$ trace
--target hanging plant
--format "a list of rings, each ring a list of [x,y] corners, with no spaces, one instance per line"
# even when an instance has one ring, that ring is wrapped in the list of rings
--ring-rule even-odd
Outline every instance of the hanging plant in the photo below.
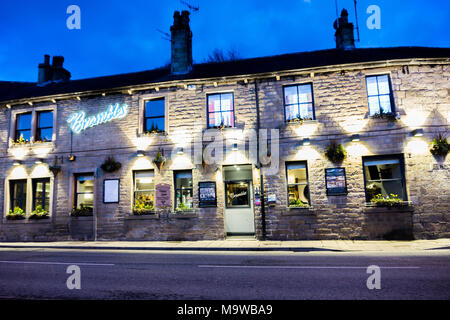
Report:
[[[430,152],[435,156],[443,156],[445,157],[449,151],[450,147],[450,145],[445,137],[440,133],[439,133],[437,137],[432,140],[431,145]]]
[[[343,144],[337,144],[336,142],[332,142],[328,147],[326,152],[325,153],[326,156],[331,162],[336,163],[340,163],[344,160],[346,156],[346,152],[342,145]]]
[[[154,159],[153,158],[153,162],[158,168],[160,170],[162,166],[163,166],[166,160],[162,154],[162,150],[160,149],[158,149],[157,153]]]
[[[121,164],[120,162],[116,162],[113,157],[107,157],[105,161],[101,166],[101,169],[104,171],[109,173],[114,172],[120,169],[121,168]]]

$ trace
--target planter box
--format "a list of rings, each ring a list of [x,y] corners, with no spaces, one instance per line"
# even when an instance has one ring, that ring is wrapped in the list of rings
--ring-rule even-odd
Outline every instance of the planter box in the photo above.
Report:
[[[70,235],[73,240],[83,241],[94,240],[94,216],[83,216],[75,217],[71,216],[69,224]]]

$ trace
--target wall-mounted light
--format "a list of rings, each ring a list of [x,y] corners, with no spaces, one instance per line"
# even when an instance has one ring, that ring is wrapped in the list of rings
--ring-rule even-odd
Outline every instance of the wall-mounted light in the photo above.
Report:
[[[184,153],[184,151],[183,147],[178,147],[177,152],[178,155],[180,155]]]
[[[13,162],[13,166],[17,166],[21,165],[21,161],[17,160]]]
[[[28,104],[31,106],[33,106],[33,102],[29,101],[28,100]]]
[[[55,99],[51,99],[52,104],[53,103],[56,103],[56,100]]]
[[[39,158],[35,161],[35,164],[42,164],[43,162],[43,160]]]
[[[311,142],[309,138],[304,138],[302,144],[303,146],[307,146],[311,144]]]
[[[76,96],[76,99],[79,101],[81,101],[81,98],[78,96]]]
[[[416,129],[412,131],[411,134],[412,136],[416,137],[420,137],[424,135],[424,133],[423,129]]]
[[[102,96],[105,97],[106,95],[105,91],[104,93],[103,91]]]
[[[360,141],[360,135],[358,134],[353,134],[351,137],[351,141],[353,142],[357,142]]]
[[[76,160],[76,156],[72,154],[70,156],[69,154],[68,160],[72,162]]]
[[[138,150],[137,153],[137,157],[143,157],[144,156],[144,152],[142,150]]]

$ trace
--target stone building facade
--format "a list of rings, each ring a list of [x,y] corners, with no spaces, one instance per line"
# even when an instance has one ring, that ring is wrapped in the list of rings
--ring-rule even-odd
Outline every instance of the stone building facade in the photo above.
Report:
[[[270,240],[334,239],[424,239],[450,236],[450,164],[448,158],[430,154],[430,142],[441,133],[448,133],[449,107],[450,49],[408,48],[337,49],[253,59],[185,66],[192,59],[190,52],[182,54],[182,49],[191,50],[191,31],[179,32],[184,25],[189,28],[189,14],[177,14],[177,38],[188,37],[172,54],[172,63],[186,72],[164,68],[133,74],[78,80],[50,80],[40,74],[38,83],[0,82],[0,206],[2,213],[0,224],[0,241],[99,240],[209,240],[244,234]],[[344,159],[332,162],[324,153],[334,144],[346,151]],[[48,57],[38,70],[44,70],[49,61]],[[58,68],[62,68],[61,58],[57,58]],[[390,207],[389,200],[400,198]],[[165,160],[162,164],[157,161],[160,155]],[[379,202],[374,201],[379,193],[382,197]],[[174,64],[179,54],[182,61]]]

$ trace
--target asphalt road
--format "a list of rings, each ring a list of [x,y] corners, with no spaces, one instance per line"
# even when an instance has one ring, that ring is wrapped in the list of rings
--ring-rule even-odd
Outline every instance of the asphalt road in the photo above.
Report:
[[[450,299],[450,254],[436,251],[412,255],[361,254],[286,252],[172,252],[67,250],[41,249],[0,249],[0,299],[161,299],[165,300],[182,299],[258,300],[299,299]],[[367,279],[372,275],[367,273],[367,267],[372,265],[380,266],[380,289],[368,290]],[[77,265],[80,269],[80,289],[68,289],[66,281],[72,274],[66,273],[69,265]]]

